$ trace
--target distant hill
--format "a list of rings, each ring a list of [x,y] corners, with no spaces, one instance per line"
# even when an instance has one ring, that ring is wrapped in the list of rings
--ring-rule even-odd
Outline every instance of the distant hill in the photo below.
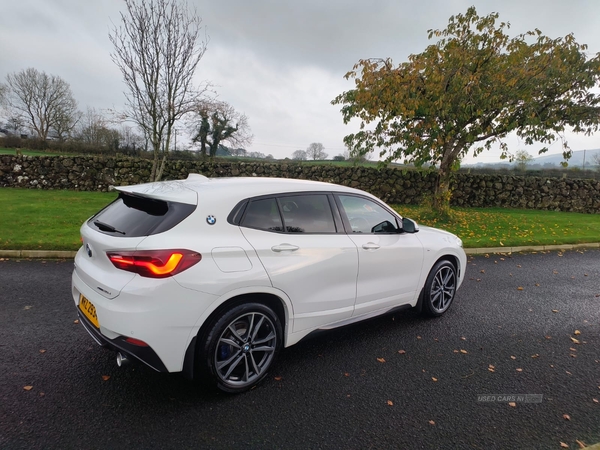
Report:
[[[594,155],[600,154],[600,149],[593,149],[589,150],[581,150],[573,151],[573,155],[568,161],[568,167],[577,167],[582,168],[585,159],[586,168],[596,165]],[[543,155],[532,158],[534,159],[527,166],[539,165],[541,166],[550,165],[560,167],[560,163],[564,161],[562,154],[552,154],[550,155]],[[478,163],[468,166],[475,167],[485,167],[496,166],[509,167],[515,164],[511,164],[506,161],[490,163]]]

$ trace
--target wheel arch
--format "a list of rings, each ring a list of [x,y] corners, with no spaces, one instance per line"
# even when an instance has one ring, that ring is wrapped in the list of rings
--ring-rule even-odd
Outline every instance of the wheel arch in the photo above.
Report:
[[[451,263],[454,267],[456,271],[457,278],[460,278],[460,273],[461,267],[459,258],[457,256],[450,254],[444,254],[438,257],[432,265],[432,268],[441,261],[447,261]],[[425,288],[425,284],[428,274],[426,274],[423,286],[422,286],[416,303],[413,308],[417,314],[421,314],[423,309],[424,292]]]
[[[201,325],[198,330],[189,343],[185,353],[182,372],[185,378],[192,380],[194,378],[197,352],[196,348],[199,338],[203,338],[206,333],[225,311],[239,305],[246,303],[259,303],[269,307],[275,312],[281,324],[283,335],[283,346],[286,346],[287,337],[288,321],[291,316],[288,305],[283,298],[273,293],[265,292],[248,292],[234,295],[221,303],[203,320]]]

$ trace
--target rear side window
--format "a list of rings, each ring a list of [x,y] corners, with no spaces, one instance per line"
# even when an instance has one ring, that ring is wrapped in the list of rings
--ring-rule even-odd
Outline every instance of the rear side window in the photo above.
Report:
[[[247,206],[241,225],[246,227],[269,231],[275,231],[279,232],[283,231],[282,221],[276,201],[274,198],[251,201]]]
[[[97,231],[119,237],[138,237],[156,234],[169,230],[182,221],[194,211],[196,206],[182,203],[170,202],[143,197],[120,193],[118,198],[90,219],[87,224]]]
[[[279,199],[287,233],[335,233],[336,229],[327,195],[323,194],[312,194],[310,195],[286,196]]]

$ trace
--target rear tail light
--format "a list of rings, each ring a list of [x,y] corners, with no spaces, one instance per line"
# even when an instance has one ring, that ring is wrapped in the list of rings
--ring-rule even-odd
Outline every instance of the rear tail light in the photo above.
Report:
[[[164,278],[178,274],[198,263],[202,258],[200,253],[189,250],[179,249],[173,250],[149,250],[118,252],[107,252],[108,257],[114,266],[120,269],[136,273],[143,277],[154,278]]]

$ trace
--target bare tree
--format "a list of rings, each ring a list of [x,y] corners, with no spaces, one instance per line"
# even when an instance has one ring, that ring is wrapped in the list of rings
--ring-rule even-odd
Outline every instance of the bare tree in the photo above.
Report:
[[[307,158],[307,152],[304,150],[297,150],[292,153],[292,159],[295,160],[300,160],[300,161],[308,159]]]
[[[0,84],[0,106],[2,106],[5,104],[6,98],[8,91],[8,87],[5,85],[1,83]]]
[[[312,159],[315,160],[323,160],[327,158],[328,154],[324,152],[324,148],[323,144],[319,143],[311,143],[308,147],[306,151],[307,155],[307,157]]]
[[[600,171],[600,151],[597,151],[592,157],[592,159],[597,167],[597,170]]]
[[[240,147],[251,143],[253,136],[252,136],[246,115],[238,112],[228,102],[206,101],[198,103],[195,113],[190,121],[190,126],[192,133],[192,142],[200,144],[200,151],[202,155],[215,156],[220,145],[226,143],[231,146],[236,147]]]
[[[79,128],[77,136],[80,141],[93,147],[100,148],[104,146],[103,138],[104,132],[107,128],[107,118],[93,107],[88,107],[86,112],[82,116],[79,124]]]
[[[67,82],[58,76],[50,75],[32,68],[28,68],[19,72],[7,75],[7,88],[6,101],[14,116],[18,117],[34,131],[40,139],[46,140],[51,129],[59,127],[67,121],[72,121],[77,113],[77,103]]]
[[[177,0],[125,0],[127,11],[121,14],[121,25],[113,28],[109,36],[115,50],[110,56],[121,71],[128,90],[125,94],[127,102],[125,115],[130,120],[138,124],[151,143],[154,153],[154,160],[151,176],[152,181],[160,180],[164,167],[176,121],[192,110],[206,88],[199,89],[193,85],[193,77],[197,66],[205,52],[207,43],[200,39],[201,20],[195,11],[190,11],[186,3],[181,3]]]
[[[82,116],[82,113],[79,111],[75,111],[71,113],[63,111],[59,111],[56,117],[56,120],[51,130],[53,134],[58,140],[62,142],[66,140],[71,137],[78,123]]]

